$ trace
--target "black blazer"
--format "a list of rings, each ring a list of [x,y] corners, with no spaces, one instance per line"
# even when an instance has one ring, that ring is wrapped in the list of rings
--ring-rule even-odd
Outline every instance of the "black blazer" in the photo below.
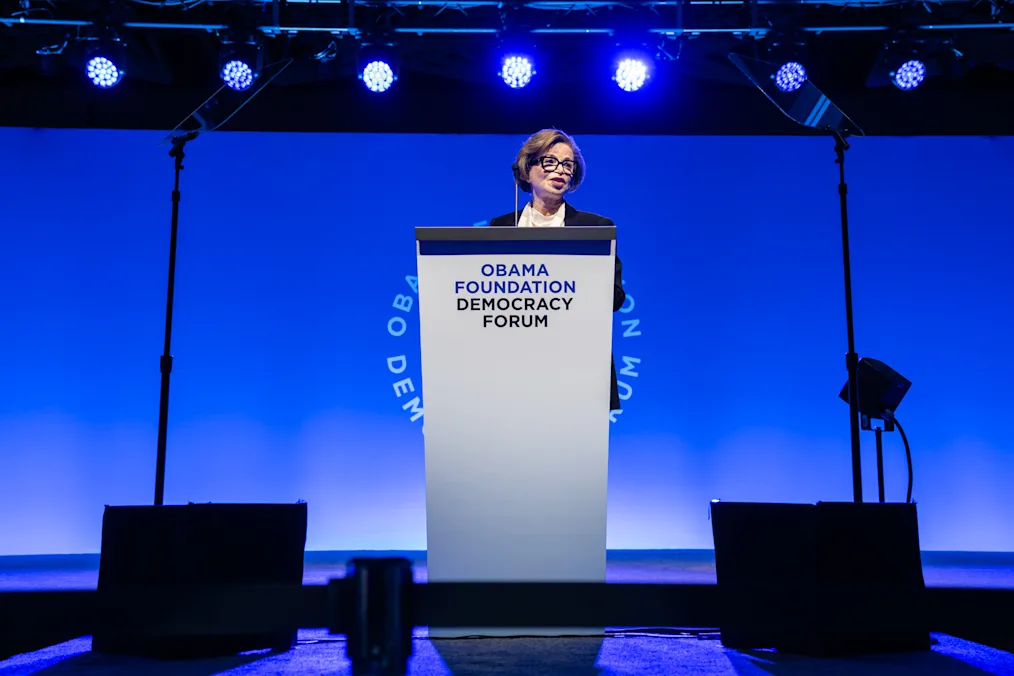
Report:
[[[603,226],[607,227],[614,225],[613,221],[605,217],[589,212],[579,211],[566,202],[565,209],[564,226],[575,226],[588,227]],[[625,301],[625,293],[622,286],[622,264],[620,258],[616,256],[615,265],[613,311],[618,311]],[[618,393],[617,379],[614,359],[611,358],[610,410],[617,410],[621,409]],[[494,218],[490,222],[490,226],[514,226],[515,220],[515,213],[513,212]]]

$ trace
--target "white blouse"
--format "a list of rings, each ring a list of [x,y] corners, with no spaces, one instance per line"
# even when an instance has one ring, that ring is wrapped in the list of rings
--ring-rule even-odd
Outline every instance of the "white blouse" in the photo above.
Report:
[[[518,220],[518,227],[564,227],[565,205],[561,205],[557,212],[551,216],[547,216],[533,209],[530,202],[524,208]]]

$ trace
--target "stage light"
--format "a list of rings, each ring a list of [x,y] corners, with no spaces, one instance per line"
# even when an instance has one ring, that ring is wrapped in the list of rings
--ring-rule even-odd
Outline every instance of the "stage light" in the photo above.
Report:
[[[535,73],[534,67],[528,57],[512,55],[504,58],[502,64],[500,75],[504,82],[510,87],[515,89],[524,87],[529,84]]]
[[[385,61],[379,60],[375,60],[367,63],[362,70],[360,76],[366,87],[372,92],[379,93],[387,91],[392,85],[395,79],[394,73],[392,67]]]
[[[113,87],[121,81],[123,76],[123,70],[111,59],[103,55],[96,55],[89,58],[86,64],[86,74],[90,81],[96,86],[100,88],[107,89]]]
[[[775,76],[775,83],[779,90],[786,93],[794,92],[801,88],[807,79],[807,73],[804,66],[800,63],[796,61],[790,61],[783,64],[778,70]]]
[[[643,60],[635,58],[623,58],[617,65],[613,79],[622,90],[628,92],[638,91],[646,82],[648,77],[648,66]]]
[[[218,76],[227,88],[236,92],[244,92],[250,89],[259,78],[263,67],[263,56],[262,47],[258,37],[239,31],[231,31],[223,37],[219,48],[217,61],[218,71]]]
[[[243,91],[249,88],[253,83],[255,75],[253,68],[243,60],[233,59],[226,62],[222,68],[220,74],[222,80],[228,87],[236,91]]]
[[[772,65],[772,73],[765,76],[770,79],[773,86],[767,89],[758,83],[754,83],[776,94],[789,94],[800,92],[809,79],[809,73],[804,65],[810,59],[806,36],[793,31],[787,32],[777,31],[769,34],[750,47],[751,51],[756,53],[753,58]]]
[[[953,42],[947,39],[923,39],[905,38],[890,42],[885,45],[872,68],[866,82],[868,87],[881,87],[892,85],[902,91],[907,92],[918,88],[929,78],[946,73],[955,74],[961,70],[962,54],[954,48]]]
[[[908,468],[908,480],[906,502],[912,502],[913,475],[911,451],[906,434],[895,416],[895,412],[910,388],[912,383],[884,363],[874,359],[864,358],[859,361],[857,370],[858,402],[861,428],[866,431],[875,431],[879,502],[885,503],[882,432],[892,432],[897,427],[905,448]],[[847,380],[838,395],[845,403],[849,403],[849,384]],[[883,421],[883,428],[872,426],[872,420]]]
[[[859,411],[869,425],[869,419],[882,420],[891,420],[896,410],[911,386],[911,382],[882,362],[869,358],[862,358],[858,363]],[[847,403],[849,399],[848,382],[846,382],[838,396]]]
[[[894,71],[890,75],[895,86],[904,91],[909,91],[919,86],[924,80],[927,73],[927,69],[925,65],[921,60],[915,59],[911,59],[905,62]]]

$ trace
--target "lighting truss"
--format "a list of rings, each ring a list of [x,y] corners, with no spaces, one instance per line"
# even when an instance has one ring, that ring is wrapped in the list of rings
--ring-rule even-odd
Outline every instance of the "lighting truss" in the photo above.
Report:
[[[360,36],[382,23],[389,33],[413,35],[500,34],[510,22],[512,31],[536,34],[614,35],[618,32],[640,32],[674,38],[726,34],[762,37],[776,26],[790,24],[801,33],[894,31],[899,25],[917,31],[1011,31],[1014,27],[1010,6],[1002,0],[983,3],[965,0],[941,0],[916,4],[891,0],[792,0],[732,0],[541,2],[502,0],[470,0],[462,3],[437,0],[297,0],[233,1],[173,0],[163,3],[127,1],[92,4],[60,0],[0,0],[0,25],[9,29],[44,26],[71,31],[112,24],[121,29],[210,32],[225,31],[240,23],[268,36],[290,36],[305,33]]]

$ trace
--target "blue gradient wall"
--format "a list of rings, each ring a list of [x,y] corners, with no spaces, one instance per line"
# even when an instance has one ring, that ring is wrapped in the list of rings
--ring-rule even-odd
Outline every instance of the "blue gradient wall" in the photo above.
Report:
[[[398,296],[413,297],[414,225],[469,225],[514,207],[509,165],[521,138],[488,136],[210,135],[189,146],[182,191],[166,501],[308,501],[310,509],[309,549],[425,548],[422,424],[392,385],[419,375],[416,314]],[[589,178],[571,202],[617,220],[629,302],[616,319],[616,354],[632,358],[620,390],[629,397],[612,427],[609,543],[614,548],[711,548],[708,499],[811,501],[851,499],[847,407],[836,396],[845,378],[845,331],[834,145],[825,139],[586,137]],[[102,505],[152,501],[173,165],[157,132],[1,130],[0,356],[0,554],[99,551]],[[925,549],[1010,550],[1014,541],[1014,435],[1011,355],[1014,231],[1008,184],[1014,172],[1014,139],[856,139],[849,157],[857,342],[860,354],[886,360],[915,383],[899,414],[911,440]],[[886,435],[888,498],[904,499],[906,474],[901,439]],[[876,499],[872,433],[864,435],[866,497]],[[405,371],[392,374],[388,358],[405,355]]]

